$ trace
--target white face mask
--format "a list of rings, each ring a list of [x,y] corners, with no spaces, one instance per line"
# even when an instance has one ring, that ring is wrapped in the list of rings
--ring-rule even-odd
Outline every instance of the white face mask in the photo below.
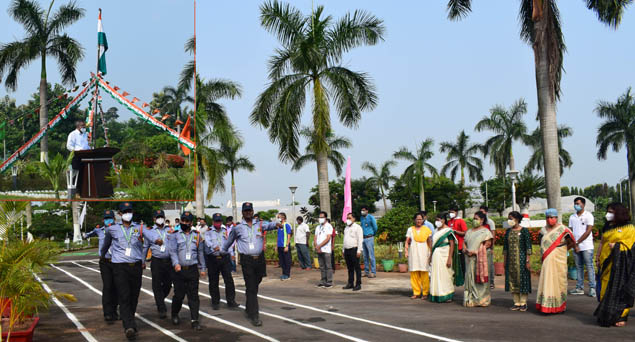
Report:
[[[361,215],[364,216],[368,215],[367,214],[367,211],[361,211]]]
[[[126,222],[131,222],[133,217],[133,214],[131,213],[126,213],[122,215],[122,220]]]
[[[507,222],[510,227],[515,227],[516,223],[516,221],[512,219],[508,219]]]
[[[346,222],[347,226],[351,226],[353,222],[351,221],[353,220],[347,219]]]
[[[456,214],[452,212],[450,213],[449,214],[450,218],[453,219],[456,217]]]
[[[435,225],[437,228],[441,228],[443,225],[444,224],[440,221],[435,221]]]
[[[158,218],[157,218],[155,222],[157,223],[155,224],[162,225],[163,225],[165,221],[165,219],[160,217]]]
[[[324,218],[319,218],[318,221],[320,224],[324,224],[326,221],[326,219]]]
[[[80,132],[83,134],[86,133],[86,128],[80,128]]]
[[[606,220],[610,222],[614,220],[614,214],[609,212],[607,212],[605,216]]]

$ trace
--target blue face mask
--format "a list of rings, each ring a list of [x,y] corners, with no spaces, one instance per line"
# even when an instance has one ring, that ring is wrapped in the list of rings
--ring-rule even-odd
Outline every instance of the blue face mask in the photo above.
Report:
[[[114,223],[114,219],[105,219],[104,222],[105,225],[108,226]]]
[[[575,206],[574,204],[574,210],[575,208],[576,212],[580,212],[582,209],[582,207],[581,206],[576,204]]]

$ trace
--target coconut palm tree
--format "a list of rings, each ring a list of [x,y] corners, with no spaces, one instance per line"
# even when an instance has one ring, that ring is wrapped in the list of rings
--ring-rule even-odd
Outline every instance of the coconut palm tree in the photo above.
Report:
[[[606,159],[607,152],[609,147],[615,152],[619,152],[623,146],[626,149],[627,155],[628,176],[630,184],[630,207],[632,213],[632,217],[635,217],[635,116],[635,100],[631,92],[631,88],[628,88],[626,92],[618,98],[615,103],[600,101],[595,110],[598,116],[606,121],[598,128],[596,141],[598,148],[597,155],[598,159]]]
[[[243,147],[243,143],[240,139],[236,139],[237,141],[232,144],[222,144],[220,148],[221,161],[222,167],[230,172],[231,178],[232,208],[233,216],[238,218],[235,179],[235,174],[240,170],[245,170],[251,172],[255,172],[255,166],[245,155],[238,155],[239,150]]]
[[[59,192],[61,185],[61,178],[71,164],[74,153],[72,151],[66,159],[59,153],[52,159],[45,162],[39,163],[39,173],[46,179],[50,182],[52,186],[55,193],[55,197],[58,201],[60,199]]]
[[[382,164],[378,167],[369,162],[364,162],[362,165],[362,169],[367,171],[371,173],[371,177],[368,178],[368,182],[372,185],[377,187],[380,192],[383,201],[384,207],[384,212],[387,212],[388,209],[385,194],[386,190],[390,188],[390,183],[398,181],[398,178],[392,175],[391,174],[390,168],[394,167],[397,163],[393,160],[388,160]]]
[[[490,162],[495,166],[497,175],[504,175],[508,165],[511,170],[515,170],[515,161],[512,148],[514,141],[525,139],[527,134],[527,128],[523,120],[523,116],[527,111],[527,106],[524,99],[519,99],[507,111],[504,107],[497,105],[490,109],[490,116],[483,117],[475,126],[475,130],[479,132],[486,130],[491,131],[496,135],[489,138],[482,146],[483,153],[485,157],[490,156]]]
[[[196,71],[196,64],[193,59],[186,64],[181,72],[178,88],[188,91],[191,89]],[[191,37],[191,38],[187,40],[184,46],[185,52],[192,54],[195,52],[196,45],[196,41],[195,37]]]
[[[516,185],[516,201],[521,209],[528,208],[530,203],[530,200],[534,198],[546,198],[545,187],[545,178],[541,176],[537,176],[533,174],[530,170],[525,169],[525,171],[519,175],[519,178]]]
[[[47,11],[43,10],[35,0],[14,0],[9,9],[9,14],[19,23],[23,25],[27,34],[24,39],[0,46],[0,80],[6,70],[5,87],[14,92],[17,88],[17,76],[19,71],[27,67],[31,62],[39,59],[41,63],[41,71],[39,91],[40,99],[39,121],[40,129],[46,126],[49,120],[47,102],[47,74],[46,63],[47,55],[56,58],[62,82],[70,86],[76,82],[76,63],[83,58],[83,49],[80,43],[61,31],[83,17],[85,11],[72,2],[61,6],[52,16],[51,11],[54,1],[51,1]],[[46,135],[40,140],[40,161],[45,163],[48,159],[48,141]]]
[[[405,179],[413,179],[415,183],[409,184],[412,188],[417,188],[419,191],[420,209],[425,211],[425,189],[424,185],[425,179],[425,171],[427,170],[432,176],[436,176],[438,173],[435,167],[428,162],[434,154],[432,148],[434,141],[429,138],[422,142],[417,150],[413,152],[409,151],[407,147],[403,146],[397,151],[393,155],[394,158],[410,162],[412,163],[405,169],[404,173]]]
[[[374,45],[383,39],[384,28],[383,21],[364,11],[358,11],[346,14],[339,20],[323,15],[324,7],[320,6],[310,15],[304,15],[296,8],[275,0],[264,3],[261,7],[261,26],[276,36],[282,45],[269,60],[269,84],[263,93],[258,97],[250,117],[252,124],[268,129],[270,140],[279,146],[279,159],[284,162],[294,161],[300,157],[299,138],[299,127],[308,91],[312,96],[312,129],[314,136],[312,146],[317,159],[320,208],[330,214],[330,204],[328,178],[328,149],[327,135],[331,130],[330,100],[337,114],[338,119],[345,127],[356,127],[361,119],[362,112],[376,108],[377,96],[373,84],[368,74],[351,70],[341,65],[343,54],[358,46]]]
[[[530,135],[526,136],[524,143],[532,148],[532,154],[525,168],[526,171],[536,170],[537,171],[544,171],[544,159],[542,145],[542,133],[540,127],[537,127]],[[568,151],[564,149],[562,141],[563,139],[572,135],[573,133],[572,129],[568,126],[564,125],[560,125],[558,129],[558,139],[560,167],[560,174],[564,173],[564,168],[570,168],[573,164],[572,158]]]
[[[482,181],[483,179],[482,173],[483,169],[482,160],[474,155],[481,153],[482,146],[478,144],[470,144],[469,140],[469,136],[465,134],[465,131],[461,131],[457,138],[456,143],[446,142],[441,143],[440,150],[441,153],[447,153],[446,159],[447,163],[442,168],[441,173],[445,175],[450,170],[450,178],[454,181],[458,172],[460,172],[460,180],[462,188],[465,184],[465,169],[467,168],[469,180],[472,181]]]
[[[328,162],[333,166],[338,177],[340,176],[343,170],[343,166],[346,160],[343,154],[338,150],[343,149],[347,149],[352,147],[352,142],[346,137],[336,135],[332,132],[328,132],[326,136],[326,140],[329,152],[327,158]],[[292,169],[294,171],[298,171],[311,162],[317,162],[314,145],[316,142],[315,137],[310,128],[306,127],[300,131],[300,135],[307,139],[308,143],[305,149],[305,154],[296,159],[293,164]]]
[[[561,19],[556,0],[520,0],[519,20],[521,25],[520,38],[533,48],[535,64],[537,94],[544,153],[544,165],[549,207],[561,209],[560,196],[561,196],[556,109],[556,103],[561,93],[560,88],[560,83],[563,70],[563,59],[566,48],[561,27]],[[597,14],[598,20],[613,28],[617,28],[621,21],[622,16],[626,7],[634,1],[631,0],[585,0],[586,6]],[[448,0],[448,17],[453,20],[461,19],[471,12],[472,0]]]
[[[183,103],[188,102],[193,102],[193,98],[188,95],[188,90],[182,87],[175,87],[167,86],[163,88],[163,100],[165,101],[163,110],[173,115],[176,121],[181,121],[181,118],[185,116],[186,108],[183,108]],[[180,134],[181,125],[177,123],[177,132]],[[177,143],[177,151],[180,151],[180,144]]]

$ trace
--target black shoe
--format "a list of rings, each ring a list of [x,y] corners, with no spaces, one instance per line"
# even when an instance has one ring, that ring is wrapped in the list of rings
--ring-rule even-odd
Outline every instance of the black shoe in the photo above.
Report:
[[[167,316],[167,314],[165,310],[161,310],[163,311],[159,311],[159,318],[161,319],[165,319]]]
[[[326,288],[331,288],[334,286],[331,284],[324,284],[323,287]]]
[[[262,321],[258,318],[252,318],[251,321],[252,325],[256,326],[257,327],[262,326]]]
[[[212,304],[212,309],[214,310],[218,310],[220,309],[220,305],[218,304]]]
[[[198,321],[192,321],[191,325],[193,329],[197,331],[201,331],[202,329],[202,328],[199,323]]]
[[[353,287],[353,285],[351,284],[347,284],[347,285],[342,288],[342,289],[346,290],[348,289],[352,289]]]
[[[130,340],[135,340],[137,336],[137,334],[136,330],[132,328],[129,328],[125,330],[125,334],[127,339]]]
[[[109,323],[111,323],[117,320],[116,319],[114,316],[110,315],[105,315],[104,318],[105,321]]]
[[[178,315],[176,316],[172,316],[172,322],[174,325],[178,325],[180,324],[180,320],[178,316]]]
[[[320,283],[316,285],[316,287],[321,288],[325,286],[324,283]]]
[[[354,287],[353,290],[353,291],[357,291],[361,290],[361,285],[358,285]]]
[[[241,305],[239,304],[238,303],[234,301],[235,302],[228,302],[227,305],[228,308],[237,308]]]

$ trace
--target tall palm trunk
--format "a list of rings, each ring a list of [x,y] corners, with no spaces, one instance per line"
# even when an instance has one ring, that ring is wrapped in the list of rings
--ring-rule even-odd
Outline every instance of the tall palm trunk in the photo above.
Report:
[[[27,201],[26,207],[25,209],[26,223],[27,229],[28,231],[32,224],[32,203],[31,201]]]
[[[635,147],[632,143],[627,145],[627,151],[628,169],[630,188],[630,201],[629,205],[631,210],[631,217],[635,219]]]
[[[73,222],[73,237],[72,241],[75,242],[81,241],[81,236],[79,220],[79,208],[80,202],[76,201],[71,201],[72,220]]]
[[[196,203],[196,216],[200,218],[204,218],[204,203],[203,182],[203,178],[198,174],[197,173],[196,186],[196,190],[195,197]]]
[[[320,209],[328,214],[328,217],[331,217],[330,206],[330,199],[328,179],[328,164],[327,151],[317,153],[317,160],[318,182],[318,189],[320,204]]]
[[[425,175],[422,175],[420,181],[420,210],[424,211],[425,209],[425,192],[424,185]]]
[[[381,186],[380,185],[380,189],[383,202],[384,208],[384,216],[386,212],[387,214],[388,209],[387,206],[386,197],[384,192],[384,188]]]
[[[40,95],[40,102],[39,119],[40,129],[46,126],[48,121],[47,94],[46,64],[45,53],[44,51],[42,54],[41,78],[39,91]],[[40,145],[40,162],[48,162],[48,143],[47,136],[45,135],[41,138]]]
[[[235,220],[238,218],[237,213],[237,200],[235,182],[234,176],[234,172],[232,169],[231,174],[231,182],[232,202],[232,213],[233,215]]]
[[[540,120],[540,127],[542,131],[542,138],[544,165],[546,184],[548,206],[561,212],[561,199],[559,153],[557,130],[556,107],[556,99],[555,90],[551,87],[550,72],[550,67],[554,68],[558,66],[551,66],[549,62],[546,19],[547,21],[547,15],[540,20],[536,21],[534,26],[536,37],[533,47],[535,58],[535,68],[537,89],[538,105]]]

